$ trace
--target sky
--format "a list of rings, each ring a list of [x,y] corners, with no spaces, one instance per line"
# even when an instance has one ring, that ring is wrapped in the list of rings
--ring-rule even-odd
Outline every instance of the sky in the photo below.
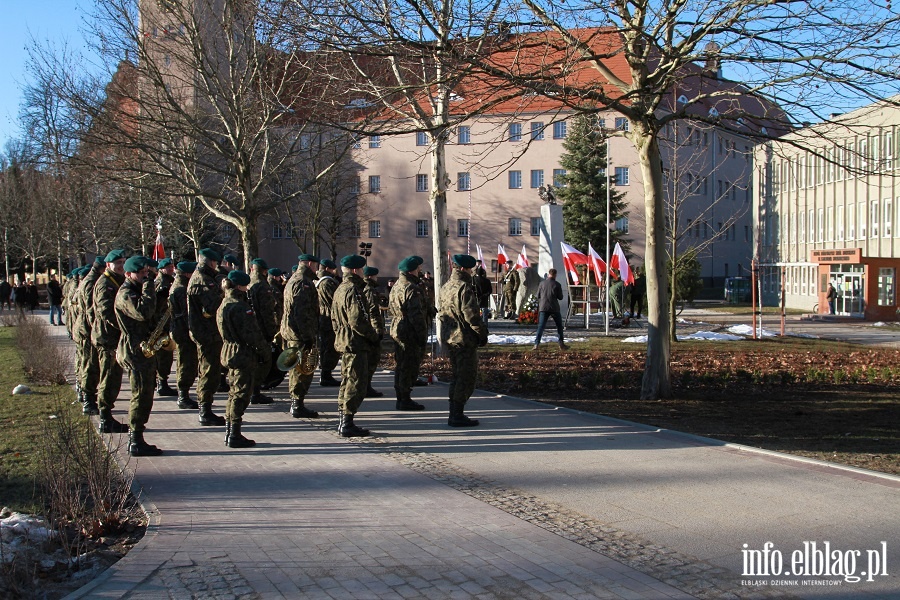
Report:
[[[65,40],[72,47],[78,48],[83,47],[83,39],[80,30],[83,24],[82,7],[90,9],[91,3],[84,0],[0,0],[0,13],[4,18],[5,27],[0,38],[0,153],[4,150],[9,140],[20,136],[17,117],[22,99],[22,90],[26,82],[26,65],[28,58],[27,49],[35,39],[42,44],[46,41],[57,44]]]

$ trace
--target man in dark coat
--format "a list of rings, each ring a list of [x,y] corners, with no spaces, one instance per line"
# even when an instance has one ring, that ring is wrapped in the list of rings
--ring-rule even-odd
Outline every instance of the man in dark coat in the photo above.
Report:
[[[55,274],[51,274],[47,285],[47,289],[49,308],[49,319],[51,325],[63,325],[62,314],[63,292],[62,287],[57,280]],[[58,317],[54,320],[54,316]]]
[[[537,295],[539,316],[537,333],[533,349],[537,349],[540,344],[544,329],[549,317],[553,318],[557,326],[559,346],[562,350],[568,349],[563,337],[563,326],[559,301],[563,299],[562,285],[556,280],[557,270],[551,267],[547,277],[539,284]]]

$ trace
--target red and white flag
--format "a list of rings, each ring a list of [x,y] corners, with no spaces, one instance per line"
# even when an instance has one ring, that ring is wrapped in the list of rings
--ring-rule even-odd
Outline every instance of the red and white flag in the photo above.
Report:
[[[561,243],[561,247],[563,255],[563,261],[564,267],[569,274],[572,280],[575,285],[580,285],[580,280],[575,265],[580,264],[588,264],[588,256],[562,241]]]
[[[161,232],[162,227],[161,222],[157,222],[156,226],[157,230],[157,234],[151,258],[157,261],[161,260],[166,257],[165,248],[164,249],[163,238]]]
[[[522,250],[517,259],[516,264],[516,268],[520,268],[527,269],[530,265],[527,256],[526,247],[524,244]]]
[[[477,259],[481,262],[482,267],[484,268],[486,263],[485,263],[482,251],[480,247],[480,245],[476,244],[477,255]]]
[[[502,245],[498,245],[498,257],[497,261],[499,267],[506,263],[510,262],[510,260]]]
[[[627,259],[619,243],[616,243],[612,256],[610,259],[610,266],[618,270],[622,281],[627,285],[634,283],[634,277],[628,264]]]
[[[606,264],[592,247],[590,243],[588,248],[590,259],[589,263],[594,274],[597,285],[600,286],[603,279],[603,275],[606,271]]]

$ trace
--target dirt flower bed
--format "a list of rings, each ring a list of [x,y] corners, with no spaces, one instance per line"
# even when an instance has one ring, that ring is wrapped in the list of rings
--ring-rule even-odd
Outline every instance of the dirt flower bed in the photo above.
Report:
[[[574,349],[563,353],[549,345],[536,351],[498,346],[487,348],[480,356],[479,388],[543,401],[552,404],[718,439],[900,475],[900,401],[900,352],[893,350],[870,350],[844,344],[803,343],[767,344],[734,343],[727,346],[702,343],[674,345],[671,367],[673,398],[651,401],[639,399],[645,352],[637,349],[597,349],[588,344],[576,344]],[[450,380],[450,370],[446,360],[426,361],[426,371],[434,371],[441,380]]]

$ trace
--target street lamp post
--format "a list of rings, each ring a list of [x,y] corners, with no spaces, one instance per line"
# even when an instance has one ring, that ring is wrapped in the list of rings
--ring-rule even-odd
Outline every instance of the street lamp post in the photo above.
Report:
[[[610,285],[610,210],[611,201],[610,174],[611,165],[610,162],[610,137],[607,133],[606,138],[606,211],[605,215],[606,227],[606,251],[605,290],[605,335],[609,336],[609,321],[610,299],[609,295]]]
[[[371,256],[372,243],[360,242],[359,246],[360,250],[359,254],[365,258],[367,265],[368,257]]]

